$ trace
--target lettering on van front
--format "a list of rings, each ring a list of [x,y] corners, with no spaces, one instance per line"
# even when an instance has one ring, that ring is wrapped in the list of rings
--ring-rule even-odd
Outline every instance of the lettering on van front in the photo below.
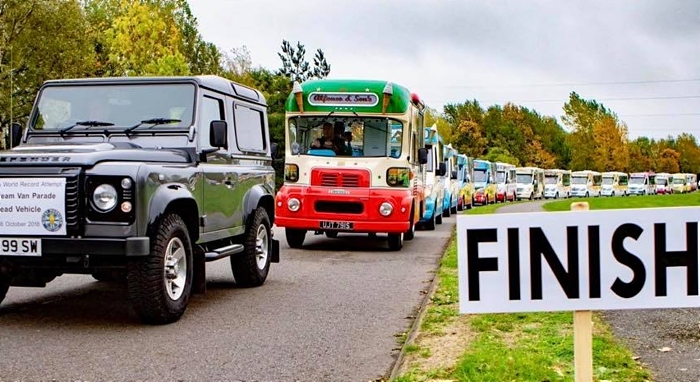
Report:
[[[309,94],[308,99],[309,104],[316,106],[355,106],[370,107],[378,104],[378,98],[376,94],[370,93],[331,93],[313,92]]]

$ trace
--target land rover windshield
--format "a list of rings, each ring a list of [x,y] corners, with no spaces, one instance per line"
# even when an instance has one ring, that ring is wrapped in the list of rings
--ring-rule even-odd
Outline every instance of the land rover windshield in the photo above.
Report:
[[[143,121],[160,121],[152,124],[162,128],[173,129],[186,128],[192,125],[193,121],[196,90],[194,84],[169,84],[165,83],[147,84],[103,84],[87,84],[54,85],[46,87],[40,93],[35,110],[30,121],[30,127],[33,131],[58,132],[70,130],[79,131],[102,131],[106,128],[117,130],[124,130],[135,125],[143,124]]]
[[[387,118],[357,117],[346,118],[329,116],[325,117],[321,116],[307,117],[296,117],[288,119],[288,133],[290,150],[293,155],[329,156],[380,157],[399,158],[402,153],[403,131],[404,125],[401,121]]]

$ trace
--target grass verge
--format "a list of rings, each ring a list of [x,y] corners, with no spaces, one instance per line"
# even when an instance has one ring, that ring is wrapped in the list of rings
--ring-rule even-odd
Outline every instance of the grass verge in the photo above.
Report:
[[[456,240],[454,234],[438,270],[438,285],[423,316],[418,333],[412,342],[405,347],[405,357],[398,376],[394,380],[400,382],[427,381],[570,381],[574,380],[573,355],[573,312],[565,312],[465,315],[458,314],[458,288]],[[594,335],[593,339],[594,377],[596,381],[649,381],[652,375],[635,361],[631,352],[615,339],[608,325],[594,313]],[[591,209],[662,207],[700,204],[700,194],[657,196],[604,199],[580,199],[589,202]],[[549,211],[569,210],[572,200],[547,203],[544,208]],[[490,205],[469,210],[467,214],[490,214],[503,205]]]

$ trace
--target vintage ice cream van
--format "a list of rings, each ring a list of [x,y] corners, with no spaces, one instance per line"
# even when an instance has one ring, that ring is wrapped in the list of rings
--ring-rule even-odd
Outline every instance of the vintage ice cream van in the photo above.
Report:
[[[449,143],[443,147],[444,160],[447,172],[443,179],[445,183],[445,191],[443,203],[443,216],[448,217],[453,213],[457,213],[460,187],[458,180],[458,167],[457,158],[458,152]]]
[[[436,124],[428,128],[424,128],[424,137],[425,147],[427,151],[427,162],[425,168],[425,186],[424,190],[425,206],[422,216],[419,221],[422,226],[429,230],[434,230],[436,224],[442,224],[445,189],[443,179],[446,175],[446,165],[443,159],[440,136]]]
[[[516,170],[515,170],[516,166],[508,163],[496,162],[496,175],[497,193],[496,197],[497,201],[505,202],[510,201],[515,201],[517,197]]]
[[[657,173],[655,178],[656,182],[656,194],[672,194],[672,174],[668,173]]]
[[[687,174],[681,173],[677,173],[672,175],[671,180],[672,178],[671,187],[673,193],[681,193],[679,194],[689,193],[691,190],[690,183],[689,185]]]
[[[630,174],[629,182],[628,191],[630,195],[647,195],[656,194],[656,189],[655,174],[652,172],[637,172]]]
[[[628,174],[623,172],[612,171],[602,173],[602,177],[601,196],[627,196],[628,192],[628,184],[629,178]]]
[[[295,84],[286,102],[285,165],[285,182],[277,194],[275,213],[277,226],[284,227],[288,246],[295,248],[302,247],[307,232],[323,233],[331,239],[344,232],[373,234],[388,233],[388,245],[391,250],[401,250],[404,240],[413,239],[415,225],[428,209],[425,198],[423,165],[429,160],[424,141],[424,103],[406,88],[386,81],[360,80],[330,80],[324,79]],[[433,160],[430,169],[435,172]]]
[[[571,170],[555,169],[544,169],[544,176],[545,182],[544,197],[547,199],[551,198],[555,199],[562,198],[566,198],[570,197],[571,187]]]
[[[518,200],[525,199],[533,200],[534,199],[542,199],[544,192],[544,170],[537,167],[518,167],[516,170],[516,175]]]
[[[473,159],[463,154],[457,154],[458,170],[458,180],[460,187],[458,205],[458,210],[472,209],[473,204],[473,199],[475,191],[474,184],[472,180],[473,176]]]
[[[492,162],[485,160],[478,159],[473,161],[473,169],[475,193],[473,201],[475,205],[485,205],[496,202],[496,197],[497,187],[495,181],[494,166]]]

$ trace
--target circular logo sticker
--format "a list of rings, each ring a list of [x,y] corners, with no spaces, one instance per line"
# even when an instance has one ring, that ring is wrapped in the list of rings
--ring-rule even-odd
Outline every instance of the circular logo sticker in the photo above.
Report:
[[[59,230],[62,226],[63,222],[63,218],[60,212],[55,209],[48,209],[43,212],[41,220],[43,226],[47,231],[51,232],[55,232]]]

